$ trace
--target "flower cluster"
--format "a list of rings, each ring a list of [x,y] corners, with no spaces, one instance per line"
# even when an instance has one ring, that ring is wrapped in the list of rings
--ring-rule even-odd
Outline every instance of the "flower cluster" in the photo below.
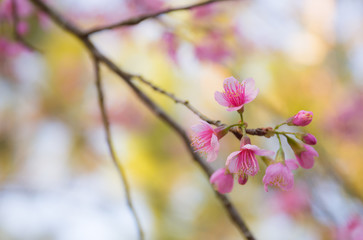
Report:
[[[258,89],[255,89],[255,84],[254,80],[250,78],[240,82],[233,77],[230,77],[224,80],[224,92],[215,92],[215,100],[222,106],[227,107],[227,111],[235,111],[240,115],[241,119],[239,123],[227,126],[223,125],[214,128],[208,123],[202,120],[200,124],[192,126],[193,133],[192,140],[192,145],[196,151],[205,154],[208,162],[216,161],[218,154],[220,145],[219,140],[226,135],[232,127],[238,127],[242,135],[239,151],[232,152],[226,159],[225,167],[218,170],[211,175],[210,181],[220,193],[224,194],[232,191],[235,177],[241,186],[246,184],[249,176],[254,177],[260,170],[259,162],[255,156],[261,156],[261,160],[267,165],[266,171],[263,180],[265,191],[268,192],[268,186],[274,186],[286,191],[293,189],[294,183],[294,174],[291,172],[299,167],[297,163],[303,168],[308,169],[313,167],[315,159],[318,155],[314,148],[309,145],[316,145],[316,139],[312,134],[306,133],[296,133],[279,131],[279,127],[283,125],[296,126],[306,126],[312,121],[313,113],[308,111],[300,111],[295,115],[277,126],[266,131],[265,137],[277,136],[280,146],[277,152],[274,161],[270,158],[276,154],[273,151],[260,149],[257,145],[252,145],[246,130],[247,123],[243,119],[244,105],[254,100],[258,93]],[[291,159],[285,160],[284,152],[282,146],[280,136],[284,136],[295,154],[296,159]],[[292,135],[303,142],[301,143],[287,135]]]

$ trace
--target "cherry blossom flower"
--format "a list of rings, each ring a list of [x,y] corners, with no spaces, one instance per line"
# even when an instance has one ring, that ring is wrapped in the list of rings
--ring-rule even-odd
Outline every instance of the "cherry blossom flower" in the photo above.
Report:
[[[312,147],[306,144],[303,145],[297,142],[293,139],[289,137],[287,137],[287,139],[288,143],[294,152],[297,160],[302,168],[307,169],[309,169],[313,167],[315,160],[314,158],[319,156],[319,155],[316,150]]]
[[[214,161],[217,157],[217,156],[219,149],[219,139],[223,137],[227,132],[228,131],[224,131],[224,127],[219,127],[215,129],[209,124],[205,121],[201,121],[201,124],[199,124],[192,126],[192,129],[195,133],[192,138],[192,144],[196,151],[204,153],[208,154],[207,155],[207,161],[210,162]]]
[[[217,191],[223,194],[231,192],[234,184],[233,174],[229,173],[225,168],[221,168],[214,172],[210,178],[210,183],[213,184]]]
[[[290,125],[300,126],[304,126],[309,125],[313,118],[313,113],[309,111],[301,110],[295,115],[287,120],[287,124]]]
[[[263,150],[254,145],[251,145],[250,139],[247,137],[243,137],[241,141],[240,151],[232,152],[227,158],[226,165],[231,173],[238,173],[239,175],[246,174],[252,176],[256,175],[259,170],[259,165],[255,155],[265,156],[269,156],[274,155],[274,151]]]
[[[233,77],[230,77],[224,80],[224,88],[225,92],[215,92],[215,100],[221,105],[227,107],[227,111],[237,111],[241,109],[245,104],[250,102],[255,99],[258,93],[258,89],[255,90],[255,81],[251,78],[242,81],[241,83]]]
[[[308,145],[304,145],[305,151],[301,151],[301,152],[297,154],[295,153],[297,160],[302,168],[309,169],[313,167],[314,163],[314,157],[318,157],[319,155],[316,150],[312,147]]]
[[[293,160],[287,160],[286,159],[285,164],[281,162],[274,163],[268,166],[266,170],[265,176],[263,178],[264,187],[266,192],[268,192],[268,185],[274,186],[279,188],[285,191],[289,191],[293,188],[294,184],[294,178],[293,173],[290,171],[298,168],[298,167],[297,163]]]

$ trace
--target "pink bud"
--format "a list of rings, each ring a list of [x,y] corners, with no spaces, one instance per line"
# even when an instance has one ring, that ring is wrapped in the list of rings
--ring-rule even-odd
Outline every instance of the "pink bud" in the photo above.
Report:
[[[229,173],[225,168],[220,168],[222,169],[219,169],[212,174],[210,178],[210,183],[214,185],[215,189],[219,192],[223,194],[228,193],[232,191],[234,181],[233,180],[233,174]]]
[[[287,120],[287,124],[290,125],[301,126],[305,126],[309,124],[311,122],[313,117],[313,113],[309,111],[300,110],[296,115],[295,115]]]
[[[243,175],[239,175],[238,179],[238,183],[241,185],[245,185],[247,183],[248,179],[248,175],[246,174],[241,174]]]
[[[311,134],[308,133],[304,135],[303,134],[302,141],[305,143],[309,145],[315,145],[317,142],[316,137]]]

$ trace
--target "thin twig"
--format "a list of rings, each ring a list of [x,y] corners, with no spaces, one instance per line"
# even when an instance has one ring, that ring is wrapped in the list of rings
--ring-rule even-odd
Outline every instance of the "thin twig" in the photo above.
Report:
[[[116,23],[101,27],[97,27],[90,30],[85,33],[87,36],[101,31],[113,29],[121,27],[135,25],[147,19],[154,18],[155,18],[163,14],[179,11],[188,10],[206,5],[211,4],[217,2],[230,1],[232,0],[210,0],[203,2],[194,4],[182,7],[170,8],[154,13],[141,15],[142,16],[135,17]]]
[[[19,33],[17,28],[19,23],[18,7],[16,1],[17,0],[12,0],[11,4],[12,10],[13,29],[15,39],[20,43],[27,48],[32,51],[38,52],[40,53],[41,51],[33,46],[24,39]]]
[[[127,180],[126,174],[122,165],[118,157],[114,148],[111,134],[110,129],[110,124],[108,116],[105,105],[105,94],[104,96],[100,72],[100,65],[99,60],[95,57],[93,57],[96,80],[95,82],[97,90],[99,106],[101,111],[102,119],[106,135],[106,140],[109,151],[112,159],[114,163],[117,168],[122,180],[124,186],[127,203],[128,207],[130,210],[136,223],[138,231],[138,236],[140,240],[144,240],[144,235],[140,221],[132,202],[131,199],[129,184]]]
[[[132,79],[134,76],[125,72],[118,67],[110,60],[99,52],[99,51],[82,31],[69,22],[55,11],[39,0],[29,0],[45,13],[61,27],[79,39],[88,49],[91,53],[98,61],[103,63],[112,71],[125,81],[125,82],[133,91],[140,100],[157,116],[174,130],[182,139],[196,163],[201,167],[206,175],[210,177],[213,171],[195,151],[191,146],[191,143],[186,132],[157,105],[137,87],[133,84]],[[232,221],[246,239],[251,240],[255,239],[236,209],[227,196],[219,193],[213,189],[218,198],[227,212]]]
[[[193,106],[192,106],[188,100],[184,100],[177,97],[173,94],[157,86],[151,82],[147,80],[141,76],[135,75],[133,75],[133,78],[138,79],[143,83],[150,87],[151,88],[155,91],[160,93],[166,96],[175,102],[175,103],[184,105],[187,108],[201,119],[211,124],[216,126],[227,125],[220,122],[222,121],[217,120],[213,120],[203,114]],[[246,133],[250,135],[263,136],[267,136],[269,132],[273,130],[270,126],[266,128],[246,129]],[[234,127],[229,130],[239,139],[243,138],[242,137],[242,133],[238,130],[240,129]]]
[[[177,97],[173,94],[155,85],[141,76],[135,75],[134,78],[138,79],[145,84],[151,88],[155,91],[160,93],[166,96],[174,101],[175,103],[184,105],[187,108],[201,119],[207,122],[216,126],[220,126],[221,124],[222,123],[218,120],[213,120],[209,118],[194,107],[190,104],[188,100],[184,100]]]

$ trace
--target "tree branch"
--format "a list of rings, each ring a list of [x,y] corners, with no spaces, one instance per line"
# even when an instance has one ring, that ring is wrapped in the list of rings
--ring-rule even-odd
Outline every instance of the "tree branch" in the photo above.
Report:
[[[141,224],[135,209],[131,200],[130,190],[126,175],[123,167],[115,151],[113,144],[110,128],[109,120],[104,101],[105,97],[103,90],[100,73],[100,65],[99,60],[95,57],[93,57],[94,66],[96,79],[96,82],[95,82],[97,90],[99,106],[101,111],[102,119],[106,135],[106,140],[109,151],[112,159],[120,175],[125,189],[125,193],[128,207],[130,210],[136,223],[138,232],[138,236],[140,240],[144,240],[144,235],[142,229]]]
[[[112,71],[125,81],[141,101],[157,116],[174,130],[180,136],[194,160],[202,169],[209,178],[213,172],[213,171],[195,151],[191,146],[191,143],[185,131],[172,119],[147,96],[137,87],[132,83],[132,79],[134,76],[122,70],[118,67],[110,60],[100,53],[98,49],[93,44],[79,29],[65,19],[55,11],[39,0],[30,0],[33,4],[39,8],[64,29],[76,37],[81,41],[98,61],[103,63]],[[221,194],[214,190],[215,193],[230,217],[232,221],[246,239],[251,240],[255,239],[242,218],[241,218],[236,209],[227,196]]]
[[[116,23],[107,26],[99,27],[94,28],[86,32],[86,36],[93,34],[100,31],[113,29],[121,27],[135,25],[143,21],[151,18],[155,18],[161,15],[168,13],[185,10],[188,10],[199,7],[214,3],[217,2],[230,1],[232,0],[211,0],[203,2],[194,4],[182,7],[171,8],[167,9],[154,13],[141,15],[142,16],[135,17]]]

